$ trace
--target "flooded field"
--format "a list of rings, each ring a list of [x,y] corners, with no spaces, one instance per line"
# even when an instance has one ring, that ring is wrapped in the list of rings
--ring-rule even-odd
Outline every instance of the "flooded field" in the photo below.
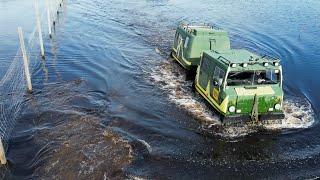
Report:
[[[277,178],[304,179],[320,177],[320,133],[319,129],[320,101],[320,81],[317,77],[320,73],[320,2],[316,0],[305,2],[294,0],[289,2],[272,0],[264,2],[256,0],[250,1],[192,0],[134,0],[129,2],[122,0],[101,1],[97,0],[65,0],[60,9],[53,37],[44,36],[46,59],[37,58],[37,43],[34,39],[34,24],[33,0],[0,0],[0,105],[9,109],[1,109],[1,127],[12,127],[8,136],[7,154],[8,164],[0,169],[1,178],[10,179],[194,179],[211,179],[215,177],[273,179]],[[244,48],[259,54],[267,54],[280,57],[283,68],[285,97],[285,117],[282,121],[226,127],[222,126],[217,115],[192,87],[193,81],[186,78],[186,72],[169,55],[176,27],[183,20],[191,22],[207,22],[228,31],[234,48]],[[23,26],[30,56],[32,78],[34,91],[31,95],[24,91],[24,85],[11,87],[6,84],[19,84],[24,74],[8,76],[8,70],[13,73],[22,71],[17,60],[18,41],[17,26]],[[44,17],[43,22],[43,34],[48,34]],[[44,3],[40,1],[40,8],[44,9]]]

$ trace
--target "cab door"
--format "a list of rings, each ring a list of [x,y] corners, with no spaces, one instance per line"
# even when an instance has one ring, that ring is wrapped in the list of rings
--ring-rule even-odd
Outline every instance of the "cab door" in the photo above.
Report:
[[[215,66],[214,71],[211,82],[211,97],[218,102],[219,100],[220,91],[222,86],[224,77],[225,75],[225,71],[218,66]]]
[[[206,57],[204,56],[201,61],[201,63],[199,75],[199,83],[201,87],[205,90],[206,90],[208,83],[208,82],[210,78],[210,60]]]

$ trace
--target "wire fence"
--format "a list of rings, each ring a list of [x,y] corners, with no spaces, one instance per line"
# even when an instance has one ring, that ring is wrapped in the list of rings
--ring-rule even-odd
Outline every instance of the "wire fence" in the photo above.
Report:
[[[0,77],[0,137],[4,146],[4,151],[7,151],[10,135],[15,125],[16,121],[20,114],[22,106],[25,100],[25,96],[27,92],[26,77],[21,47],[17,50],[16,54],[3,77]],[[41,38],[45,39],[48,37],[52,38],[52,30],[58,17],[54,15],[56,15],[63,2],[60,0],[46,0],[46,4],[45,8],[40,11],[37,4],[37,0],[35,0],[36,15],[37,17],[33,20],[39,20],[31,33],[27,38],[29,40],[25,43],[25,47],[27,54],[27,64],[30,70],[32,78],[32,73],[40,62],[40,58],[44,58],[40,56],[41,45],[43,48],[43,44],[41,44]],[[41,29],[49,27],[48,34],[42,34]],[[47,20],[46,24],[41,24],[42,20]]]

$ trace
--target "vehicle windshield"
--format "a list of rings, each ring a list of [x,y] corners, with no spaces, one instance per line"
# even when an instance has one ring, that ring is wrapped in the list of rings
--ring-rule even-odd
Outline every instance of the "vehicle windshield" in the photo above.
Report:
[[[258,71],[253,71],[229,72],[227,80],[227,85],[231,86],[244,85],[252,85],[271,84],[276,84],[280,82],[280,70],[262,70]]]

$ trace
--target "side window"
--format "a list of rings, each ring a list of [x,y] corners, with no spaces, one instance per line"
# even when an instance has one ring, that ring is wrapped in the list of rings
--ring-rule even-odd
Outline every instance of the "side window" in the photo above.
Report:
[[[224,78],[225,74],[224,70],[223,70],[217,66],[215,67],[214,76],[213,74],[214,78]]]
[[[225,75],[225,71],[220,68],[217,66],[216,66],[214,71],[213,78],[213,79],[218,81],[219,87],[223,82],[223,80]]]
[[[220,68],[216,66],[215,69],[213,77],[216,78],[218,78],[220,73]]]
[[[185,48],[189,47],[188,46],[189,41],[189,37],[187,36],[185,40],[184,47]]]
[[[220,68],[219,78],[222,78],[223,79],[225,75],[225,71],[224,71],[221,69]]]
[[[268,70],[266,73],[266,78],[270,79],[268,80],[273,80],[274,76],[271,70]]]
[[[210,67],[210,63],[207,57],[203,57],[201,65],[202,72],[203,71],[207,73]]]
[[[272,82],[273,83],[278,83],[279,79],[280,79],[279,76],[279,70],[267,70],[266,73],[266,78],[267,80]]]

